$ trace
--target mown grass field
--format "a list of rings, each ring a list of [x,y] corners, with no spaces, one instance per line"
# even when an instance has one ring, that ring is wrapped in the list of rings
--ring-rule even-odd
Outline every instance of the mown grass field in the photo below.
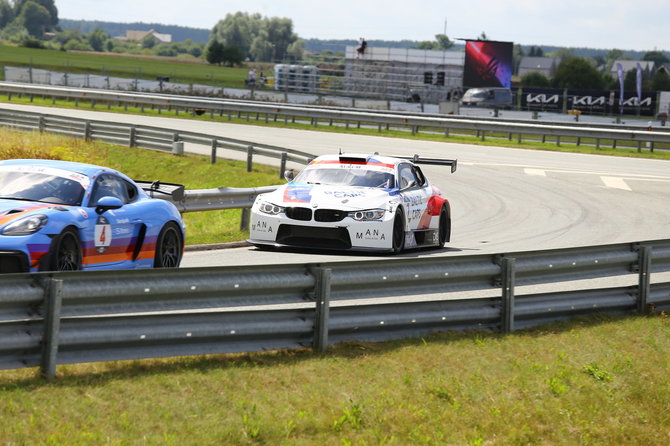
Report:
[[[610,319],[605,317],[553,325],[507,335],[492,333],[442,333],[427,338],[381,343],[347,343],[332,347],[328,352],[287,351],[59,366],[59,378],[49,383],[36,376],[36,370],[0,371],[0,445],[312,445],[319,446],[368,445],[469,445],[473,446],[544,445],[666,445],[670,443],[670,318],[666,315]]]
[[[0,129],[0,159],[19,158],[37,158],[58,159],[85,162],[106,166],[116,169],[135,179],[142,180],[161,180],[167,182],[184,184],[187,189],[205,189],[225,186],[230,187],[252,187],[279,184],[277,169],[254,164],[254,172],[246,173],[246,163],[220,160],[212,166],[208,157],[191,155],[177,156],[167,153],[141,149],[134,149],[95,142],[90,143],[75,139],[46,134],[17,132]],[[187,227],[186,244],[220,243],[242,240],[248,238],[248,232],[240,230],[241,209],[188,213],[184,214],[184,220]]]
[[[37,68],[74,73],[83,73],[155,80],[157,76],[168,76],[172,82],[208,84],[224,87],[243,87],[248,68],[241,68],[222,67],[210,65],[203,61],[194,59],[186,61],[180,58],[120,55],[107,53],[66,52],[55,50],[26,48],[7,45],[0,45],[0,66],[30,66]]]

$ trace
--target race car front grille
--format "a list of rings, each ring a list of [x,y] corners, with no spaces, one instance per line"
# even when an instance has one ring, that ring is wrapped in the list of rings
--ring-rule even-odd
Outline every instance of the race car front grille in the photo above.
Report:
[[[324,228],[281,224],[278,230],[276,241],[281,244],[295,246],[314,248],[341,249],[350,249],[352,245],[348,232],[345,228]]]
[[[25,254],[20,252],[6,251],[0,251],[0,273],[14,273],[27,272],[29,271],[28,260]]]
[[[315,211],[314,216],[315,221],[324,222],[337,222],[343,220],[347,216],[347,212],[341,210],[323,209],[319,209]]]
[[[312,218],[312,213],[311,209],[307,208],[299,207],[286,207],[285,212],[287,217],[294,220],[306,221],[310,221]]]

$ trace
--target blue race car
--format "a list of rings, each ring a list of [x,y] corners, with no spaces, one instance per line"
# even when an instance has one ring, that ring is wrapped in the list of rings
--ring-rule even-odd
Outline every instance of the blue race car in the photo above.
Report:
[[[50,160],[0,160],[0,273],[20,272],[178,267],[182,258],[185,233],[180,213],[172,203],[165,200],[152,198],[154,194],[171,194],[177,201],[183,193],[183,186],[156,182],[136,182],[119,172],[108,168],[88,164]]]

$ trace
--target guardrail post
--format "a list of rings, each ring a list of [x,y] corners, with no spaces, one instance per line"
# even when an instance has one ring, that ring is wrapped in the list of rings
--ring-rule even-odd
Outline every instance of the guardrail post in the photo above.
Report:
[[[252,172],[253,152],[253,146],[251,145],[249,145],[247,149],[247,172]]]
[[[48,379],[53,379],[56,374],[57,351],[58,351],[60,325],[60,318],[62,302],[62,292],[63,280],[51,278],[46,283],[45,290],[46,312],[44,320],[45,325],[44,329],[43,348],[41,368],[41,372],[44,377]]]
[[[639,278],[637,302],[637,312],[644,314],[648,312],[647,302],[650,290],[651,257],[651,246],[640,246],[638,251],[639,255],[638,265],[639,269]]]
[[[286,165],[288,157],[288,155],[286,152],[282,152],[281,155],[280,165],[279,174],[279,178],[282,179],[284,178],[284,173],[286,169]]]
[[[129,136],[129,144],[128,142],[129,147],[136,147],[137,132],[136,127],[132,126],[134,127],[130,127]]]
[[[211,164],[215,164],[217,159],[217,151],[218,143],[217,139],[213,138],[211,144]]]
[[[184,153],[184,142],[182,141],[174,141],[172,144],[172,154],[179,156],[182,156]]]
[[[250,208],[242,208],[241,213],[240,231],[246,231],[249,229],[250,217]]]
[[[328,345],[329,307],[331,286],[330,287],[332,271],[330,268],[320,268],[315,271],[316,275],[315,292],[316,307],[315,312],[314,343],[313,348],[322,352],[326,350]]]
[[[89,121],[86,121],[84,127],[84,140],[86,141],[90,141],[92,133],[91,124]]]
[[[515,295],[514,291],[515,285],[515,258],[503,258],[501,266],[502,268],[502,331],[505,333],[510,333],[514,331],[514,313]]]
[[[40,133],[43,133],[45,131],[46,125],[46,120],[44,116],[39,116],[38,121],[38,129]]]

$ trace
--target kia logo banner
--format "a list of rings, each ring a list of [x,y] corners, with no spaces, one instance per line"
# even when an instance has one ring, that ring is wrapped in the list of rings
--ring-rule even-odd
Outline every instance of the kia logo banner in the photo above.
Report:
[[[569,110],[577,110],[586,114],[599,114],[614,115],[622,113],[628,115],[654,116],[656,108],[656,94],[652,92],[641,92],[640,97],[636,91],[623,92],[623,102],[615,91],[605,90],[567,90],[567,96],[564,89],[536,88],[522,88],[521,93],[521,105],[522,109],[534,111],[542,111],[561,112]]]

